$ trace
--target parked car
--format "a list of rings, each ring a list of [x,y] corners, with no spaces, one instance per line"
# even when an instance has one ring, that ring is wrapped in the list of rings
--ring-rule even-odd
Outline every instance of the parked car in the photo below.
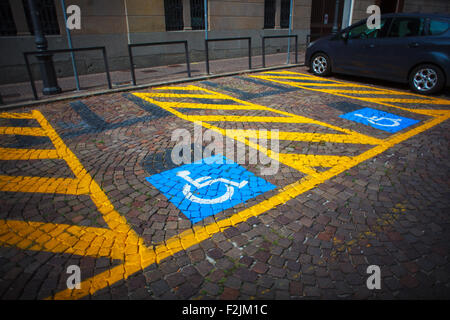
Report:
[[[382,15],[380,21],[380,29],[370,29],[365,20],[360,21],[334,35],[327,36],[310,43],[306,51],[305,63],[315,75],[326,76],[335,73],[355,75],[381,79],[404,83],[409,83],[410,88],[417,93],[430,94],[438,92],[446,86],[450,86],[450,15],[416,13],[418,14],[390,14]]]

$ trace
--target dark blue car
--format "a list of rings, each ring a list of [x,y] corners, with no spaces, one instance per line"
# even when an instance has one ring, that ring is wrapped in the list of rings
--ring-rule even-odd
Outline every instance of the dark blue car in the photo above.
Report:
[[[309,44],[306,53],[306,64],[315,75],[326,76],[332,72],[383,79],[397,82],[408,83],[413,91],[423,94],[430,94],[438,92],[446,86],[450,86],[450,15],[426,14],[416,13],[418,14],[387,14],[381,16],[380,29],[370,29],[364,20],[352,25],[335,35],[329,35]]]

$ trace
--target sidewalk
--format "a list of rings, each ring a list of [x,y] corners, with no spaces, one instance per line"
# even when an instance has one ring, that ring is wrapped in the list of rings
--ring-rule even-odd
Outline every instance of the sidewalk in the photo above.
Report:
[[[77,91],[74,77],[64,77],[57,80],[62,90],[61,94],[50,96],[44,96],[42,93],[42,81],[36,81],[36,87],[39,99],[55,99],[77,95],[98,92],[108,91],[106,73],[95,73],[97,74],[79,75],[81,90]],[[181,80],[179,79],[189,80],[187,73],[186,64],[176,64],[172,65],[135,69],[137,85],[150,85],[166,81]],[[0,85],[0,94],[3,100],[2,107],[35,101],[33,95],[30,83],[27,82]],[[216,60],[210,61],[210,75],[215,75],[241,71],[243,72],[248,71],[248,57]],[[113,89],[121,89],[132,88],[131,73],[129,69],[110,72],[112,85]],[[278,66],[286,66],[287,58],[287,53],[276,53],[278,54],[266,55],[266,68]],[[191,62],[191,79],[206,76],[206,62]],[[252,70],[262,68],[262,56],[252,56]],[[299,50],[298,59],[299,64],[304,64],[304,50]],[[296,63],[294,53],[290,54],[290,64]]]

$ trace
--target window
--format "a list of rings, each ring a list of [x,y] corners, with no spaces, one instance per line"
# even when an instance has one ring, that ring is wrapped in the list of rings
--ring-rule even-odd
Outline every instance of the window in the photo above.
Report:
[[[54,0],[36,0],[36,5],[39,11],[39,15],[42,28],[45,35],[56,35],[60,34],[59,24],[58,23],[55,5]],[[34,34],[34,29],[31,17],[30,9],[29,9],[27,0],[22,0],[25,11],[26,18],[28,27],[31,34]]]
[[[348,36],[349,39],[358,39],[379,38],[385,36],[388,26],[387,19],[382,19],[380,22],[380,28],[378,29],[370,29],[368,28],[366,23],[364,23],[354,27],[349,31]]]
[[[289,28],[290,7],[291,0],[281,0],[281,4],[280,21],[280,27],[283,28]]]
[[[409,37],[420,36],[424,34],[424,19],[422,19],[411,17],[406,17],[404,18],[398,18],[394,19],[389,35],[389,37]]]
[[[183,30],[184,25],[183,22],[183,9],[182,0],[164,0],[165,20],[166,27],[166,31],[170,31]]]
[[[273,29],[275,26],[275,17],[276,5],[275,0],[265,0],[264,15],[264,29]]]
[[[15,36],[17,33],[17,31],[15,23],[13,19],[12,13],[10,5],[9,0],[0,0],[0,36]]]
[[[447,31],[449,27],[449,23],[441,20],[430,20],[429,29],[429,34],[432,35],[438,35],[442,34]]]
[[[190,0],[191,12],[191,25],[193,30],[204,30],[205,26],[204,16],[205,12],[204,7],[204,0]]]

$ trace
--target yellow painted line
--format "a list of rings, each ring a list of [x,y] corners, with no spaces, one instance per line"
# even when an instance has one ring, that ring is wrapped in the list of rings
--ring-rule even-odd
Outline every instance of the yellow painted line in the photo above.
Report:
[[[401,103],[422,104],[431,104],[446,105],[450,105],[450,101],[445,100],[441,99],[408,99],[388,98],[367,98],[367,101],[376,102],[374,103],[382,102]]]
[[[323,89],[322,92],[331,93],[338,92],[343,93],[358,94],[362,94],[381,95],[386,95],[393,94],[387,91],[377,90],[341,90],[327,89]],[[399,95],[408,95],[408,93],[399,93]]]
[[[38,222],[11,220],[4,220],[0,219],[0,245],[7,246],[14,246],[22,250],[43,251],[58,253],[73,254],[82,256],[101,257],[109,257],[113,259],[124,259],[123,245],[117,241],[107,241],[116,238],[116,234],[108,229],[102,228]]]
[[[366,144],[375,145],[380,144],[383,140],[372,137],[358,134],[353,132],[349,134],[332,134],[312,133],[290,132],[279,131],[277,137],[278,140],[299,141],[318,142],[322,142],[356,144]],[[233,129],[226,129],[227,135],[230,136],[239,136],[258,139],[262,136],[263,138],[272,139],[272,132],[269,130]]]
[[[157,98],[191,98],[210,99],[226,99],[218,95],[214,96],[213,96],[205,94],[185,94],[167,93],[145,93],[149,96]]]
[[[6,113],[0,113],[0,118],[17,119],[33,119],[33,115],[32,117],[31,113],[10,113],[4,112]]]
[[[234,105],[230,104],[226,105],[222,104],[201,104],[195,103],[173,102],[165,102],[159,101],[158,104],[163,105],[167,107],[174,108],[199,109],[220,110],[270,110],[264,106],[250,105]]]
[[[58,154],[56,150],[38,149],[28,149],[6,148],[0,148],[0,160],[25,160],[48,159],[57,159],[59,158]]]
[[[52,193],[62,194],[81,195],[88,193],[89,189],[79,185],[79,180],[71,178],[34,177],[28,176],[16,176],[0,175],[0,191],[11,192]]]
[[[0,127],[0,134],[11,135],[19,135],[38,136],[45,136],[45,134],[41,128],[27,127]]]

